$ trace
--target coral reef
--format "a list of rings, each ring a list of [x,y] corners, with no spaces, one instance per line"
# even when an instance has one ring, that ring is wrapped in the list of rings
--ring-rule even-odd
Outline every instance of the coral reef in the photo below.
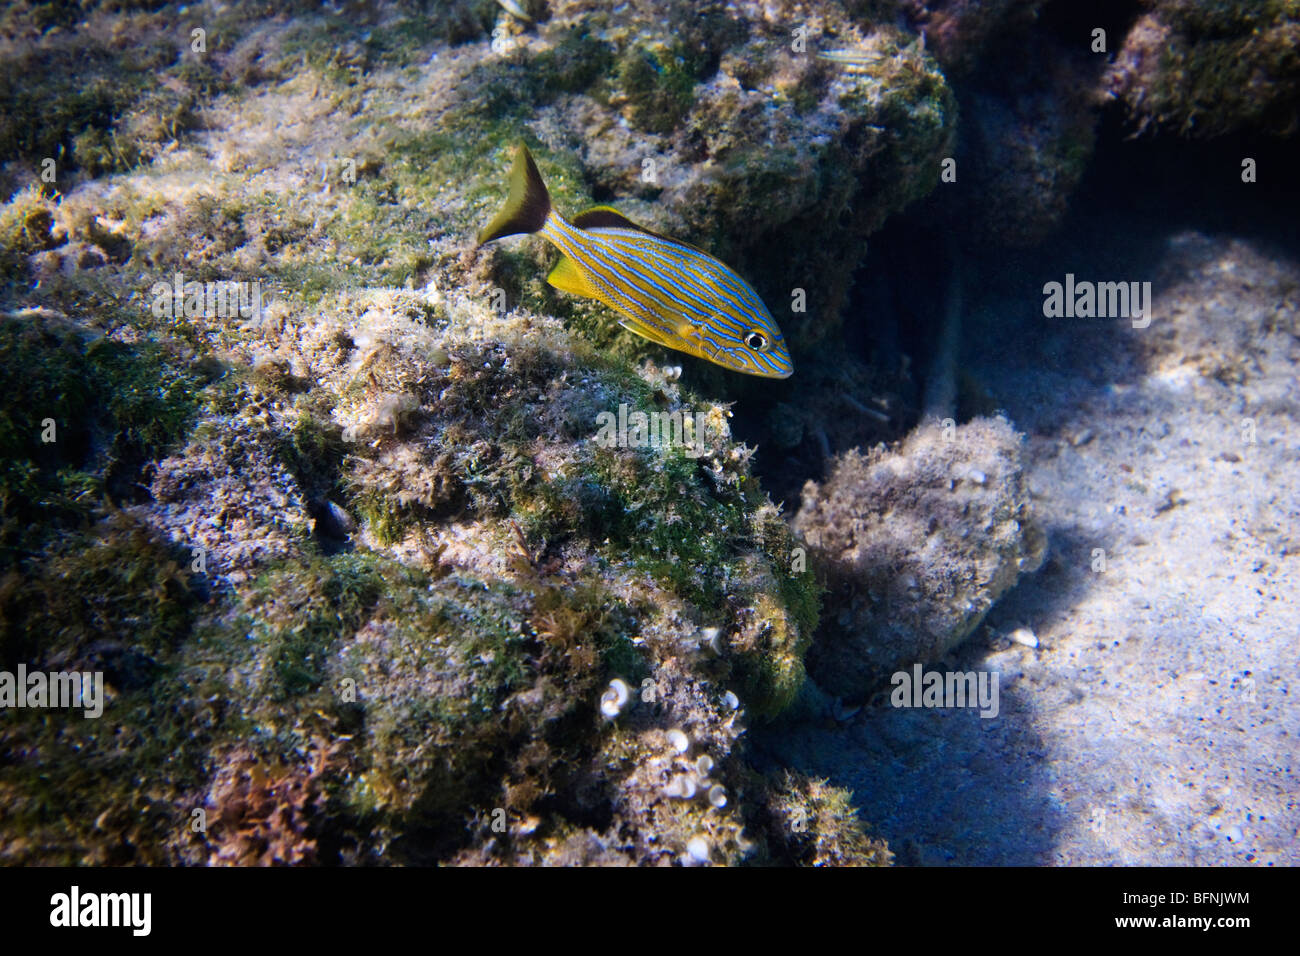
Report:
[[[863,455],[853,450],[840,457],[825,484],[808,483],[793,525],[828,578],[835,617],[825,622],[807,659],[811,675],[827,692],[861,701],[897,668],[941,657],[972,633],[994,602],[1014,584],[1019,575],[1036,569],[1043,560],[1047,539],[1034,522],[1020,463],[1021,439],[1004,418],[978,418],[959,426],[931,421],[920,426],[894,451],[880,446]]]
[[[0,645],[6,661],[104,670],[111,703],[99,723],[17,715],[0,730],[9,753],[0,853],[9,862],[609,864],[886,863],[890,854],[858,825],[848,793],[797,775],[761,779],[745,763],[744,728],[788,711],[811,674],[829,694],[864,699],[893,667],[948,653],[1044,551],[1019,471],[1019,439],[1005,419],[923,425],[893,450],[833,452],[906,436],[919,411],[906,354],[839,349],[840,334],[871,335],[848,301],[868,240],[892,216],[928,196],[937,224],[964,222],[960,238],[1024,246],[1054,229],[1091,155],[1103,61],[1075,42],[1056,4],[1038,2],[528,2],[526,20],[487,0],[349,6],[346,17],[310,5],[14,4],[3,13],[0,389],[23,398],[0,408]],[[753,281],[802,357],[799,391],[777,391],[682,362],[620,329],[603,309],[553,291],[544,281],[554,253],[528,239],[476,249],[472,236],[500,202],[510,145],[527,139],[563,212],[611,201],[637,221],[708,248]],[[1247,128],[1287,132],[1294,119],[1294,43],[1286,6],[1149,2],[1106,81],[1139,125],[1204,137]],[[596,416],[620,411],[704,422],[698,447],[596,441]],[[249,311],[161,303],[156,284],[257,282],[261,309]],[[1216,343],[1197,339],[1200,366],[1222,382],[1249,377],[1249,342]],[[830,478],[806,488],[793,535],[767,490],[793,491],[827,459]],[[765,490],[754,475],[754,434],[779,462]],[[1153,363],[1169,361],[1163,326],[1144,341]],[[960,170],[952,193],[933,191],[950,155]],[[1015,72],[997,67],[1016,43],[1029,51]],[[188,826],[196,807],[210,813],[206,834]],[[807,831],[781,823],[803,807]]]
[[[874,323],[885,283],[930,282],[940,271],[928,257],[854,292],[868,239],[909,206],[957,257],[977,245],[1026,246],[1056,228],[1092,154],[1101,91],[1120,101],[1137,129],[1201,137],[1295,129],[1295,4],[1152,0],[1102,11],[1123,47],[1112,67],[1079,41],[1082,14],[1045,0],[629,0],[392,2],[331,7],[295,3],[10,3],[0,17],[0,664],[104,673],[104,716],[17,709],[0,720],[0,860],[13,864],[888,865],[893,855],[859,820],[849,791],[817,778],[751,766],[745,731],[801,708],[839,719],[896,668],[948,654],[1046,550],[1021,471],[1021,439],[1004,417],[916,424],[922,404],[905,310]],[[610,201],[636,221],[709,249],[756,285],[796,352],[797,384],[768,385],[689,362],[621,329],[605,310],[546,284],[555,253],[538,240],[477,246],[473,236],[501,202],[510,146],[527,140],[563,213]],[[1262,346],[1296,334],[1265,306],[1295,299],[1289,278],[1266,284],[1252,313],[1225,335],[1212,291],[1217,249],[1190,238],[1180,288],[1205,308],[1153,327],[1132,352],[1157,375],[1207,388],[1249,384]],[[821,467],[790,527],[769,492],[793,493]],[[1264,274],[1244,248],[1230,248],[1241,270]],[[957,182],[939,185],[943,160],[957,158]],[[633,426],[602,440],[602,416]]]

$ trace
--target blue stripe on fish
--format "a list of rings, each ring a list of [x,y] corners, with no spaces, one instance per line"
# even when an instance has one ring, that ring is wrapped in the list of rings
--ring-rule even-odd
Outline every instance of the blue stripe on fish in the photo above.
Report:
[[[510,194],[504,207],[479,236],[480,245],[509,235],[539,233],[564,254],[547,279],[560,290],[596,299],[620,313],[622,325],[652,341],[747,374],[779,378],[788,377],[794,371],[788,349],[771,314],[749,284],[721,261],[692,246],[642,228],[606,206],[587,210],[569,222],[552,207],[546,188],[526,147],[520,144],[510,176]]]

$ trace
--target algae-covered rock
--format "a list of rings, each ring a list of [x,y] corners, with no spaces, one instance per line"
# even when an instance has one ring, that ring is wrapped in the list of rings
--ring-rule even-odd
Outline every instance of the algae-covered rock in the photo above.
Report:
[[[23,184],[0,209],[5,274],[0,383],[25,401],[5,403],[0,501],[0,636],[6,663],[104,672],[104,715],[20,710],[0,728],[0,746],[15,758],[1,783],[0,859],[24,863],[478,863],[727,864],[766,858],[754,807],[766,799],[739,746],[747,723],[777,716],[800,692],[822,588],[749,465],[753,449],[731,436],[729,403],[695,393],[598,312],[550,291],[540,242],[475,251],[473,235],[502,199],[506,151],[521,134],[535,143],[557,206],[572,213],[608,192],[635,194],[629,212],[759,263],[761,229],[803,230],[796,269],[813,299],[848,287],[843,255],[810,238],[832,212],[854,205],[843,243],[855,242],[927,185],[952,119],[943,78],[900,28],[852,26],[833,4],[810,24],[873,53],[878,65],[854,72],[784,49],[789,31],[750,6],[694,9],[554,3],[527,25],[495,4],[458,3],[427,14],[400,3],[354,20],[309,12],[241,24],[234,6],[211,12],[198,123],[132,125],[144,94],[129,85],[94,123],[60,112],[5,170]],[[123,36],[186,35],[196,10],[129,14]],[[55,184],[38,182],[39,153],[71,136],[81,144]],[[91,150],[140,133],[129,156],[91,162]],[[645,156],[668,160],[658,185],[639,179]],[[191,75],[190,52],[161,72]],[[605,136],[584,135],[595,114],[606,116]],[[810,320],[828,329],[839,317],[830,306]],[[92,57],[83,78],[119,67]]]
[[[593,816],[605,818],[628,862],[696,862],[702,839],[710,862],[736,862],[751,850],[739,818],[740,794],[726,792],[740,713],[773,714],[792,698],[803,678],[802,657],[816,619],[816,583],[789,570],[793,540],[747,471],[745,449],[729,440],[723,409],[703,404],[691,444],[605,446],[596,441],[600,411],[681,414],[698,401],[661,376],[646,382],[622,368],[578,359],[557,323],[540,316],[503,318],[466,300],[442,301],[433,293],[371,292],[360,305],[293,334],[319,376],[314,405],[276,386],[230,414],[216,400],[188,443],[158,464],[151,501],[131,506],[132,521],[173,559],[151,561],[146,575],[122,565],[130,539],[104,535],[96,545],[14,573],[5,604],[7,633],[46,636],[18,647],[33,667],[83,661],[99,643],[112,640],[150,661],[148,680],[111,679],[103,727],[156,735],[184,753],[158,788],[172,808],[152,819],[150,850],[126,858],[294,863],[317,859],[320,839],[351,860],[383,856],[429,861],[473,850],[499,859],[544,861],[559,835],[571,842]],[[38,825],[25,771],[64,781],[70,768],[48,763],[19,770],[10,783],[18,822],[40,835],[12,858],[105,859],[84,827],[60,833]],[[308,533],[304,489],[322,480],[353,520],[340,554],[323,555]],[[681,762],[707,756],[715,767],[697,798],[670,796],[673,762],[661,769],[669,730],[691,737]],[[370,430],[378,395],[400,384],[410,398],[403,416]],[[4,731],[15,753],[58,731],[49,724],[19,720]],[[635,690],[618,720],[601,718],[599,698],[615,677]],[[240,345],[253,383],[252,356],[284,348],[282,334],[269,325]],[[160,750],[122,755],[139,779],[158,779]],[[203,837],[186,831],[188,793],[215,816]],[[87,803],[120,798],[128,780],[116,775],[85,791]],[[300,437],[332,428],[343,455],[318,454]],[[200,609],[186,588],[202,579],[214,590]],[[240,749],[242,771],[227,780],[226,754]],[[331,758],[318,768],[314,762],[318,736],[328,742]],[[192,706],[215,707],[191,732]],[[350,349],[314,348],[343,335]],[[190,687],[203,687],[205,704],[187,700]],[[482,818],[481,828],[463,829],[466,815]],[[75,586],[60,598],[56,577]]]
[[[1046,0],[904,0],[900,5],[916,28],[924,32],[927,45],[948,75],[959,77],[978,69],[989,48],[1004,43],[1007,35],[1015,33],[1032,23]]]
[[[1300,6],[1289,0],[1142,0],[1143,11],[1127,35],[1108,78],[1108,91],[1121,99],[1132,123],[1140,132],[1152,128],[1200,139],[1251,131],[1290,136],[1296,131],[1300,105]]]
[[[995,601],[1013,585],[1020,574],[1036,569],[1045,557],[1045,536],[1035,525],[1020,462],[1021,439],[1004,418],[979,418],[960,426],[931,422],[920,426],[895,451],[879,447],[864,455],[854,451],[842,455],[825,484],[808,483],[794,527],[825,570],[838,616],[826,621],[809,656],[810,673],[827,691],[848,698],[863,699],[895,669],[942,656],[970,635]]]
[[[1098,111],[1084,84],[1092,80],[1087,71],[1063,68],[1061,58],[1043,57],[1053,64],[1041,86],[1012,92],[971,91],[963,112],[970,119],[957,160],[966,182],[959,177],[958,201],[953,211],[967,221],[973,234],[979,239],[1015,247],[1029,247],[1046,239],[1066,216],[1072,194],[1082,178],[1093,153]]]
[[[1080,11],[1068,12],[1036,0],[997,0],[991,3],[962,0],[919,0],[904,5],[909,21],[919,30],[954,88],[961,112],[951,178],[933,195],[929,206],[959,234],[969,236],[971,245],[1027,246],[1041,241],[1053,232],[1067,211],[1069,201],[1092,156],[1102,97],[1095,92],[1109,61],[1103,52],[1092,51],[1088,27],[1110,26],[1111,12],[1092,21]]]
[[[444,297],[432,288],[339,297],[321,317],[291,328],[269,322],[250,328],[224,357],[234,382],[209,398],[186,443],[155,443],[149,498],[129,504],[130,517],[103,519],[87,504],[96,542],[16,567],[5,582],[5,647],[32,666],[106,669],[110,704],[81,750],[98,754],[111,727],[124,738],[149,733],[159,745],[122,752],[113,764],[22,763],[8,783],[17,830],[6,835],[10,859],[287,863],[388,858],[434,861],[465,853],[518,862],[546,862],[554,848],[619,835],[609,850],[628,862],[737,862],[753,850],[740,817],[744,795],[729,789],[740,717],[777,713],[803,682],[802,658],[816,620],[817,583],[792,567],[792,537],[748,472],[748,450],[730,440],[723,407],[694,398],[656,370],[644,378],[574,346],[555,319],[522,313],[505,317],[462,295]],[[20,335],[11,354],[47,375],[81,356],[80,339],[40,338],[32,319],[11,318]],[[677,416],[677,439],[597,441],[601,413],[620,414]],[[114,800],[130,802],[134,779],[154,781],[152,813],[133,820],[128,846],[112,824],[93,831],[69,821],[98,819]],[[59,782],[92,781],[68,816],[45,821],[32,774]],[[11,752],[52,753],[41,742],[68,730],[59,723],[20,718],[4,730]],[[617,720],[601,717],[600,698],[615,677],[634,689]],[[671,794],[686,759],[713,762],[691,796]],[[39,424],[14,429],[15,450],[37,454]],[[690,736],[689,747],[662,767],[669,730]],[[194,807],[210,812],[211,828],[195,835],[185,823]],[[349,517],[323,528],[326,512],[308,513],[314,499]],[[304,393],[292,369],[305,363],[317,382]],[[184,376],[188,360],[171,354],[164,376]],[[197,317],[197,339],[224,321]],[[95,478],[111,465],[75,458]],[[284,369],[258,358],[292,354]],[[106,341],[108,357],[130,348]],[[109,407],[142,411],[115,398]]]
[[[763,808],[769,836],[768,845],[774,853],[774,861],[803,866],[889,866],[894,857],[883,840],[871,835],[858,818],[852,803],[852,793],[827,781],[784,769],[773,780],[765,781],[766,797]]]

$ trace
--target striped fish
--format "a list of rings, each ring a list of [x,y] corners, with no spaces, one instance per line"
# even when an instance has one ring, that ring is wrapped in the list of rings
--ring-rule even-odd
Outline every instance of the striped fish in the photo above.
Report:
[[[849,72],[864,72],[887,57],[883,54],[875,51],[859,50],[840,50],[834,51],[820,52],[816,54],[818,59],[839,63],[849,68]]]
[[[790,353],[773,318],[753,289],[725,264],[697,248],[639,227],[610,207],[598,206],[581,213],[569,222],[552,208],[548,191],[525,144],[518,145],[510,178],[510,192],[503,210],[478,234],[479,245],[510,235],[538,233],[559,249],[563,256],[548,276],[548,282],[559,290],[598,300],[619,313],[621,325],[649,340],[742,373],[772,378],[785,378],[793,374]]]

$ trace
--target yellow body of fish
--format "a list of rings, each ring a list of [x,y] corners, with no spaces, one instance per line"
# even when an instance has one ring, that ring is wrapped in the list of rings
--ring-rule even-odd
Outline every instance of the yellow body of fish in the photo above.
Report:
[[[551,207],[549,194],[525,145],[518,145],[506,205],[477,237],[480,244],[510,235],[539,233],[559,249],[564,256],[547,278],[558,289],[600,301],[619,313],[621,325],[654,342],[746,374],[782,379],[793,373],[790,353],[775,321],[753,289],[725,264],[693,246],[644,229],[609,207],[594,207],[568,221]]]

